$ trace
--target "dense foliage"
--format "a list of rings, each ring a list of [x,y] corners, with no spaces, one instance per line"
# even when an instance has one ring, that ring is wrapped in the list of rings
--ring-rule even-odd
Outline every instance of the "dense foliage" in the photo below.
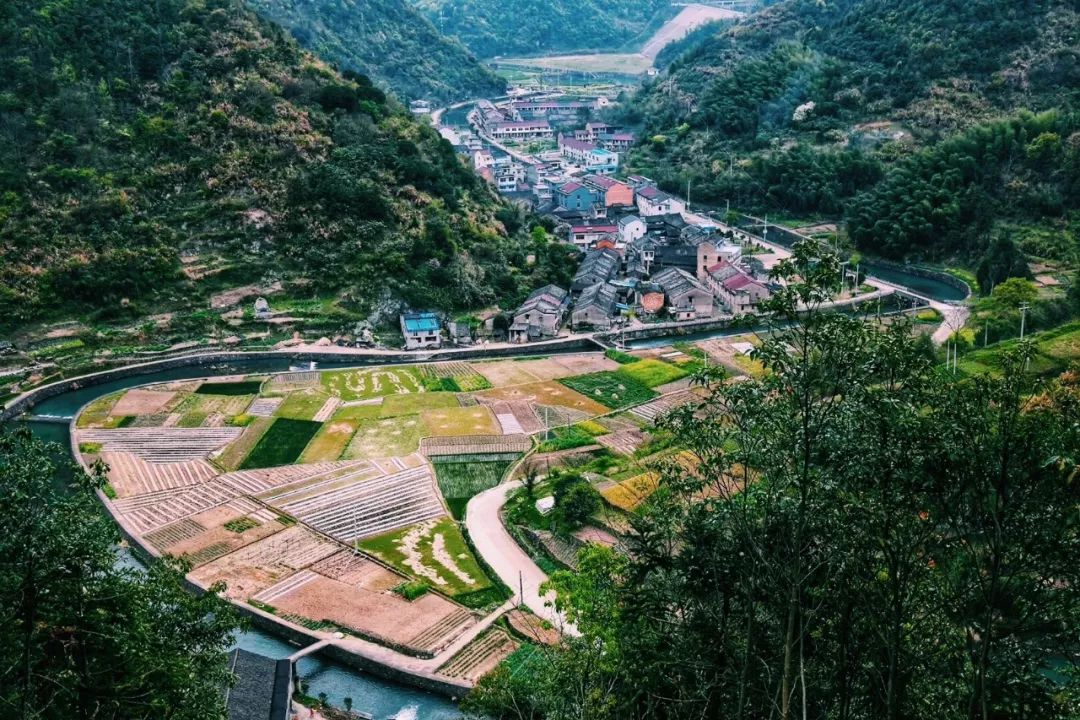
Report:
[[[548,246],[528,246],[519,213],[505,206],[461,162],[432,128],[419,124],[361,74],[339,74],[301,50],[282,29],[259,18],[236,0],[20,0],[0,5],[0,328],[44,317],[96,311],[98,317],[137,316],[151,309],[199,309],[211,288],[293,278],[307,280],[312,291],[341,290],[358,310],[392,312],[397,301],[454,309],[519,298],[530,288],[525,255],[538,254],[537,268],[548,267]],[[181,273],[181,256],[202,273]]]
[[[439,33],[432,24],[405,0],[382,0],[373,3],[354,0],[320,0],[316,2],[301,0],[249,0],[251,6],[288,29],[301,44],[323,58],[341,67],[366,74],[378,83],[409,99],[429,99],[442,101],[499,95],[505,88],[505,82],[484,66],[459,43]]]
[[[540,54],[584,50],[608,51],[637,44],[673,12],[669,0],[411,0],[439,30],[460,40],[480,57]]]
[[[101,511],[91,490],[98,482],[80,472],[71,491],[61,491],[56,456],[62,449],[36,441],[26,429],[0,433],[0,583],[0,706],[6,716],[35,720],[108,719],[187,720],[224,718],[223,690],[230,680],[226,656],[237,621],[232,608],[214,593],[191,595],[179,570],[160,561],[145,570],[117,565],[118,530]]]
[[[827,311],[801,312],[824,301],[839,265],[835,258],[819,258],[804,244],[779,271],[794,282],[772,300],[777,327],[753,353],[770,372],[738,384],[714,383],[706,400],[678,411],[664,423],[701,463],[692,471],[672,463],[655,494],[631,518],[626,553],[594,546],[581,553],[579,572],[552,576],[559,604],[582,635],[541,654],[523,673],[510,668],[484,679],[470,700],[472,708],[501,718],[729,718],[790,720],[936,718],[945,720],[1068,719],[1080,713],[1080,657],[1077,650],[1080,598],[1075,555],[1080,546],[1077,524],[1080,376],[1075,372],[1041,385],[1024,372],[1026,349],[1004,360],[1001,376],[956,381],[937,370],[933,356],[906,324],[878,325]]]
[[[1072,115],[1080,85],[1080,60],[1075,39],[1080,29],[1080,13],[1073,0],[864,0],[786,0],[734,26],[716,28],[671,64],[667,74],[643,90],[623,113],[623,120],[644,126],[643,139],[629,163],[673,190],[691,182],[697,200],[789,215],[839,217],[850,209],[859,247],[893,256],[983,253],[993,229],[1011,233],[1035,225],[1041,242],[1053,234],[1049,257],[1073,256],[1075,247],[1062,248],[1076,209],[1076,121]],[[1020,113],[1055,110],[1060,115],[1031,118]],[[850,201],[862,190],[871,190],[855,204]],[[886,211],[886,199],[903,201]]]

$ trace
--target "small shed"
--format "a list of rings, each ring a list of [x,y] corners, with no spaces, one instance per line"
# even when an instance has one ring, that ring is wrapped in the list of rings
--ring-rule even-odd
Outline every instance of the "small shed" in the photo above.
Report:
[[[269,319],[271,312],[269,304],[265,298],[260,296],[256,300],[254,304],[254,314],[256,319],[263,320]]]

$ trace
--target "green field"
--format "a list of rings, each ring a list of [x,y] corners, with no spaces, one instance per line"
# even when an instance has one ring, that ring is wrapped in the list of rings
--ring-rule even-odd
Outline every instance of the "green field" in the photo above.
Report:
[[[1030,335],[1027,339],[1034,343],[1035,353],[1026,370],[1034,375],[1047,376],[1059,374],[1068,368],[1071,363],[1080,360],[1080,322],[1073,322],[1051,330]],[[998,375],[1002,370],[1001,359],[1004,352],[1017,349],[1020,343],[1019,339],[1011,339],[990,346],[962,354],[958,364],[961,371],[969,375],[987,374]]]
[[[624,366],[617,372],[601,372],[573,377],[562,378],[559,382],[583,395],[612,409],[618,409],[646,402],[656,396],[655,392],[647,386],[621,371],[630,366]]]
[[[463,518],[468,500],[475,495],[499,484],[507,470],[518,457],[512,454],[507,460],[505,454],[499,454],[496,459],[484,461],[482,456],[472,456],[466,461],[459,460],[452,462],[432,461],[439,487],[454,518],[459,519]]]
[[[218,382],[220,383],[206,382],[202,383],[194,392],[197,394],[208,395],[222,395],[231,396],[254,395],[258,394],[262,385],[262,381],[258,380],[245,380],[247,381],[227,382]]]
[[[467,544],[456,522],[449,518],[444,518],[431,526],[420,537],[417,548],[422,566],[433,572],[442,582],[429,581],[433,588],[474,608],[503,595],[483,570]],[[361,541],[358,545],[361,549],[378,557],[408,576],[421,579],[410,565],[406,563],[407,557],[401,546],[401,540],[414,529],[410,527]],[[466,582],[436,559],[434,547],[436,536],[441,536],[446,552],[460,571],[470,578],[471,582]]]
[[[344,401],[363,400],[400,394],[424,392],[424,384],[419,372],[414,367],[394,366],[385,368],[366,368],[354,370],[345,370],[321,373],[321,383],[327,392],[340,398]]]
[[[678,367],[662,361],[653,359],[647,359],[623,365],[615,373],[631,378],[649,388],[653,388],[685,377],[687,373]]]
[[[426,392],[424,393],[393,395],[385,398],[381,406],[380,416],[385,418],[416,414],[426,410],[453,408],[461,407],[455,394],[448,392]]]
[[[322,426],[322,423],[305,420],[300,420],[278,417],[262,436],[252,451],[242,463],[239,469],[248,469],[280,466],[295,463],[305,448]]]
[[[409,415],[392,418],[359,420],[355,434],[343,453],[343,459],[390,457],[407,455],[417,451],[424,428],[419,415]]]
[[[293,391],[286,396],[284,400],[274,413],[278,417],[301,420],[311,420],[329,398],[329,394],[315,388],[308,388],[300,390]]]

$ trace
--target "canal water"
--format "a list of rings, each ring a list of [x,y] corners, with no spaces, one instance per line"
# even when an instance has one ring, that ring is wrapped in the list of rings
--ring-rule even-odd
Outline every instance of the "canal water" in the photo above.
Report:
[[[331,705],[343,707],[345,697],[352,697],[354,710],[368,713],[379,720],[394,718],[398,720],[450,720],[462,717],[454,703],[440,696],[377,678],[315,654],[301,659],[297,665],[298,674],[305,684],[305,691],[313,697],[325,692]],[[126,378],[69,392],[43,401],[32,410],[36,416],[70,418],[84,405],[106,394],[148,383],[221,375],[287,371],[290,364],[288,360],[259,358],[209,366],[197,366],[168,370]],[[253,629],[237,635],[235,646],[276,659],[289,656],[299,648],[265,632]],[[54,422],[26,422],[35,436],[45,441],[57,443],[66,450],[70,446],[68,425]],[[118,563],[128,566],[138,565],[139,561],[127,550],[118,554]],[[357,363],[320,363],[320,369],[356,367]]]

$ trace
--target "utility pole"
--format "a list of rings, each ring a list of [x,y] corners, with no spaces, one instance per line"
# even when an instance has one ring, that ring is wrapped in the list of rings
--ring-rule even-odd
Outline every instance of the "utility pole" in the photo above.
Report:
[[[1021,312],[1021,316],[1020,339],[1023,340],[1025,332],[1026,318],[1026,311],[1030,308],[1030,304],[1026,302],[1020,304],[1019,308]]]
[[[519,570],[519,604],[524,604],[523,581],[523,577],[522,572],[523,571]]]
[[[984,321],[984,348],[988,347],[988,321]]]

